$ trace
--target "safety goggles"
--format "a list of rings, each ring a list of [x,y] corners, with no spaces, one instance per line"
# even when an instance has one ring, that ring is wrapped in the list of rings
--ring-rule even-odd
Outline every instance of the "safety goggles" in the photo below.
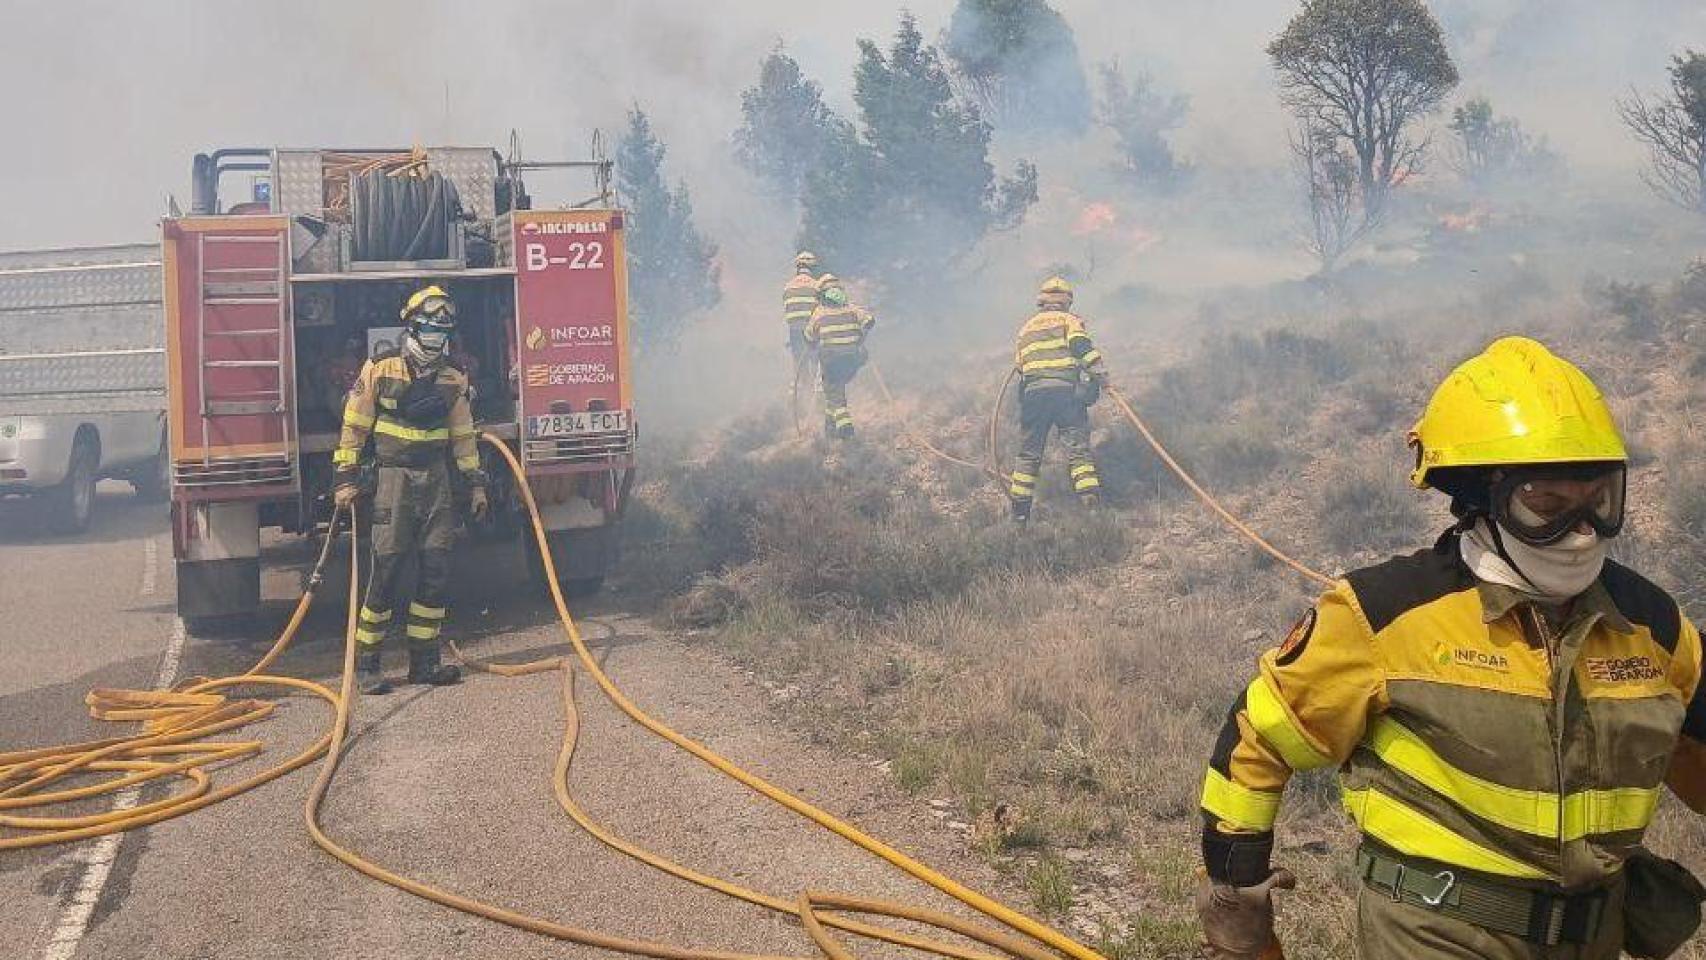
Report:
[[[1524,542],[1534,546],[1551,546],[1585,525],[1604,538],[1617,537],[1624,523],[1627,474],[1624,464],[1594,463],[1514,469],[1497,478],[1492,488],[1492,515],[1499,525]]]
[[[429,297],[414,308],[410,315],[419,318],[426,318],[441,319],[446,322],[453,321],[456,314],[456,309],[454,303],[446,297]]]

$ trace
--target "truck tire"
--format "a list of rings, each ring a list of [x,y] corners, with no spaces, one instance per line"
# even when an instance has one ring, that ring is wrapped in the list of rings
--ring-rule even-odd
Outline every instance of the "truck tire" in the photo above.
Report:
[[[163,502],[169,497],[171,486],[171,462],[165,439],[163,436],[160,447],[154,459],[137,470],[129,479],[138,498],[144,502],[153,503]]]
[[[93,514],[99,455],[96,443],[81,433],[75,440],[65,479],[52,492],[48,522],[54,532],[70,534],[87,531]]]

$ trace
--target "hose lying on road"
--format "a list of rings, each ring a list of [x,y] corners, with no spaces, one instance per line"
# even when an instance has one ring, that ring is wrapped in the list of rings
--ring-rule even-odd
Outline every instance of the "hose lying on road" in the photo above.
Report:
[[[1097,953],[1053,929],[969,889],[738,766],[643,712],[623,695],[586,647],[561,591],[538,510],[516,458],[501,441],[484,433],[481,439],[497,448],[516,478],[531,519],[555,607],[575,654],[520,664],[492,664],[464,658],[474,669],[501,676],[522,676],[555,670],[562,672],[565,732],[552,783],[559,804],[578,824],[610,847],[690,882],[797,918],[824,956],[836,960],[852,958],[827,927],[956,960],[997,960],[989,954],[854,920],[841,914],[888,916],[949,931],[1021,960],[1054,960],[1058,955],[1036,943],[1081,960],[1103,960]],[[743,953],[692,949],[590,931],[465,897],[393,872],[336,843],[320,826],[320,813],[338,769],[354,703],[359,551],[353,507],[349,515],[351,568],[341,684],[337,692],[311,681],[263,673],[293,641],[320,583],[333,535],[330,530],[306,590],[275,645],[248,671],[234,677],[192,680],[166,691],[96,691],[88,697],[93,715],[103,720],[144,722],[143,732],[133,736],[0,755],[0,811],[90,799],[173,774],[191,781],[189,789],[160,801],[84,817],[22,817],[0,813],[0,825],[26,832],[0,839],[0,851],[66,842],[151,824],[203,808],[277,778],[324,755],[325,760],[304,804],[305,825],[317,845],[361,874],[445,906],[539,934],[594,947],[669,960],[784,960]],[[616,836],[593,821],[575,802],[566,784],[580,729],[572,691],[576,660],[617,707],[641,725],[751,789],[826,828],[1029,939],[991,931],[944,913],[886,902],[807,890],[789,902],[675,864]],[[261,700],[228,700],[221,691],[248,683],[308,690],[334,707],[333,729],[281,765],[217,790],[204,766],[255,756],[263,748],[259,740],[201,742],[204,738],[266,718],[275,705]],[[47,789],[58,781],[94,772],[118,772],[123,776],[87,787]]]

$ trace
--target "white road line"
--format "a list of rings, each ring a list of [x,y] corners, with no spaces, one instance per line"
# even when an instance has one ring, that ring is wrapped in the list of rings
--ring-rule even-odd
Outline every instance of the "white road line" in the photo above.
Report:
[[[158,559],[158,543],[156,537],[150,537],[144,541],[145,547],[144,569],[139,594],[143,597],[151,597],[156,590]]]
[[[82,871],[76,883],[68,886],[62,896],[54,931],[41,955],[41,960],[72,960],[87,931],[96,906],[107,883],[125,834],[118,832],[97,838],[87,846],[81,859]],[[172,685],[178,672],[186,639],[186,629],[181,618],[174,617],[171,637],[162,658],[154,683],[154,689],[162,689]],[[142,789],[138,786],[123,790],[115,796],[113,811],[123,811],[135,808]],[[150,561],[149,570],[153,569],[158,547],[151,537],[145,552]],[[144,577],[144,595],[153,591],[153,577]]]

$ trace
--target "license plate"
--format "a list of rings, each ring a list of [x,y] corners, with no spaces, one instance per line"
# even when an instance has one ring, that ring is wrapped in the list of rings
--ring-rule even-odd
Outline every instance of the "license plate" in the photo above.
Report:
[[[607,433],[627,433],[629,421],[628,410],[590,411],[536,415],[528,418],[527,435],[529,439],[543,439]]]

